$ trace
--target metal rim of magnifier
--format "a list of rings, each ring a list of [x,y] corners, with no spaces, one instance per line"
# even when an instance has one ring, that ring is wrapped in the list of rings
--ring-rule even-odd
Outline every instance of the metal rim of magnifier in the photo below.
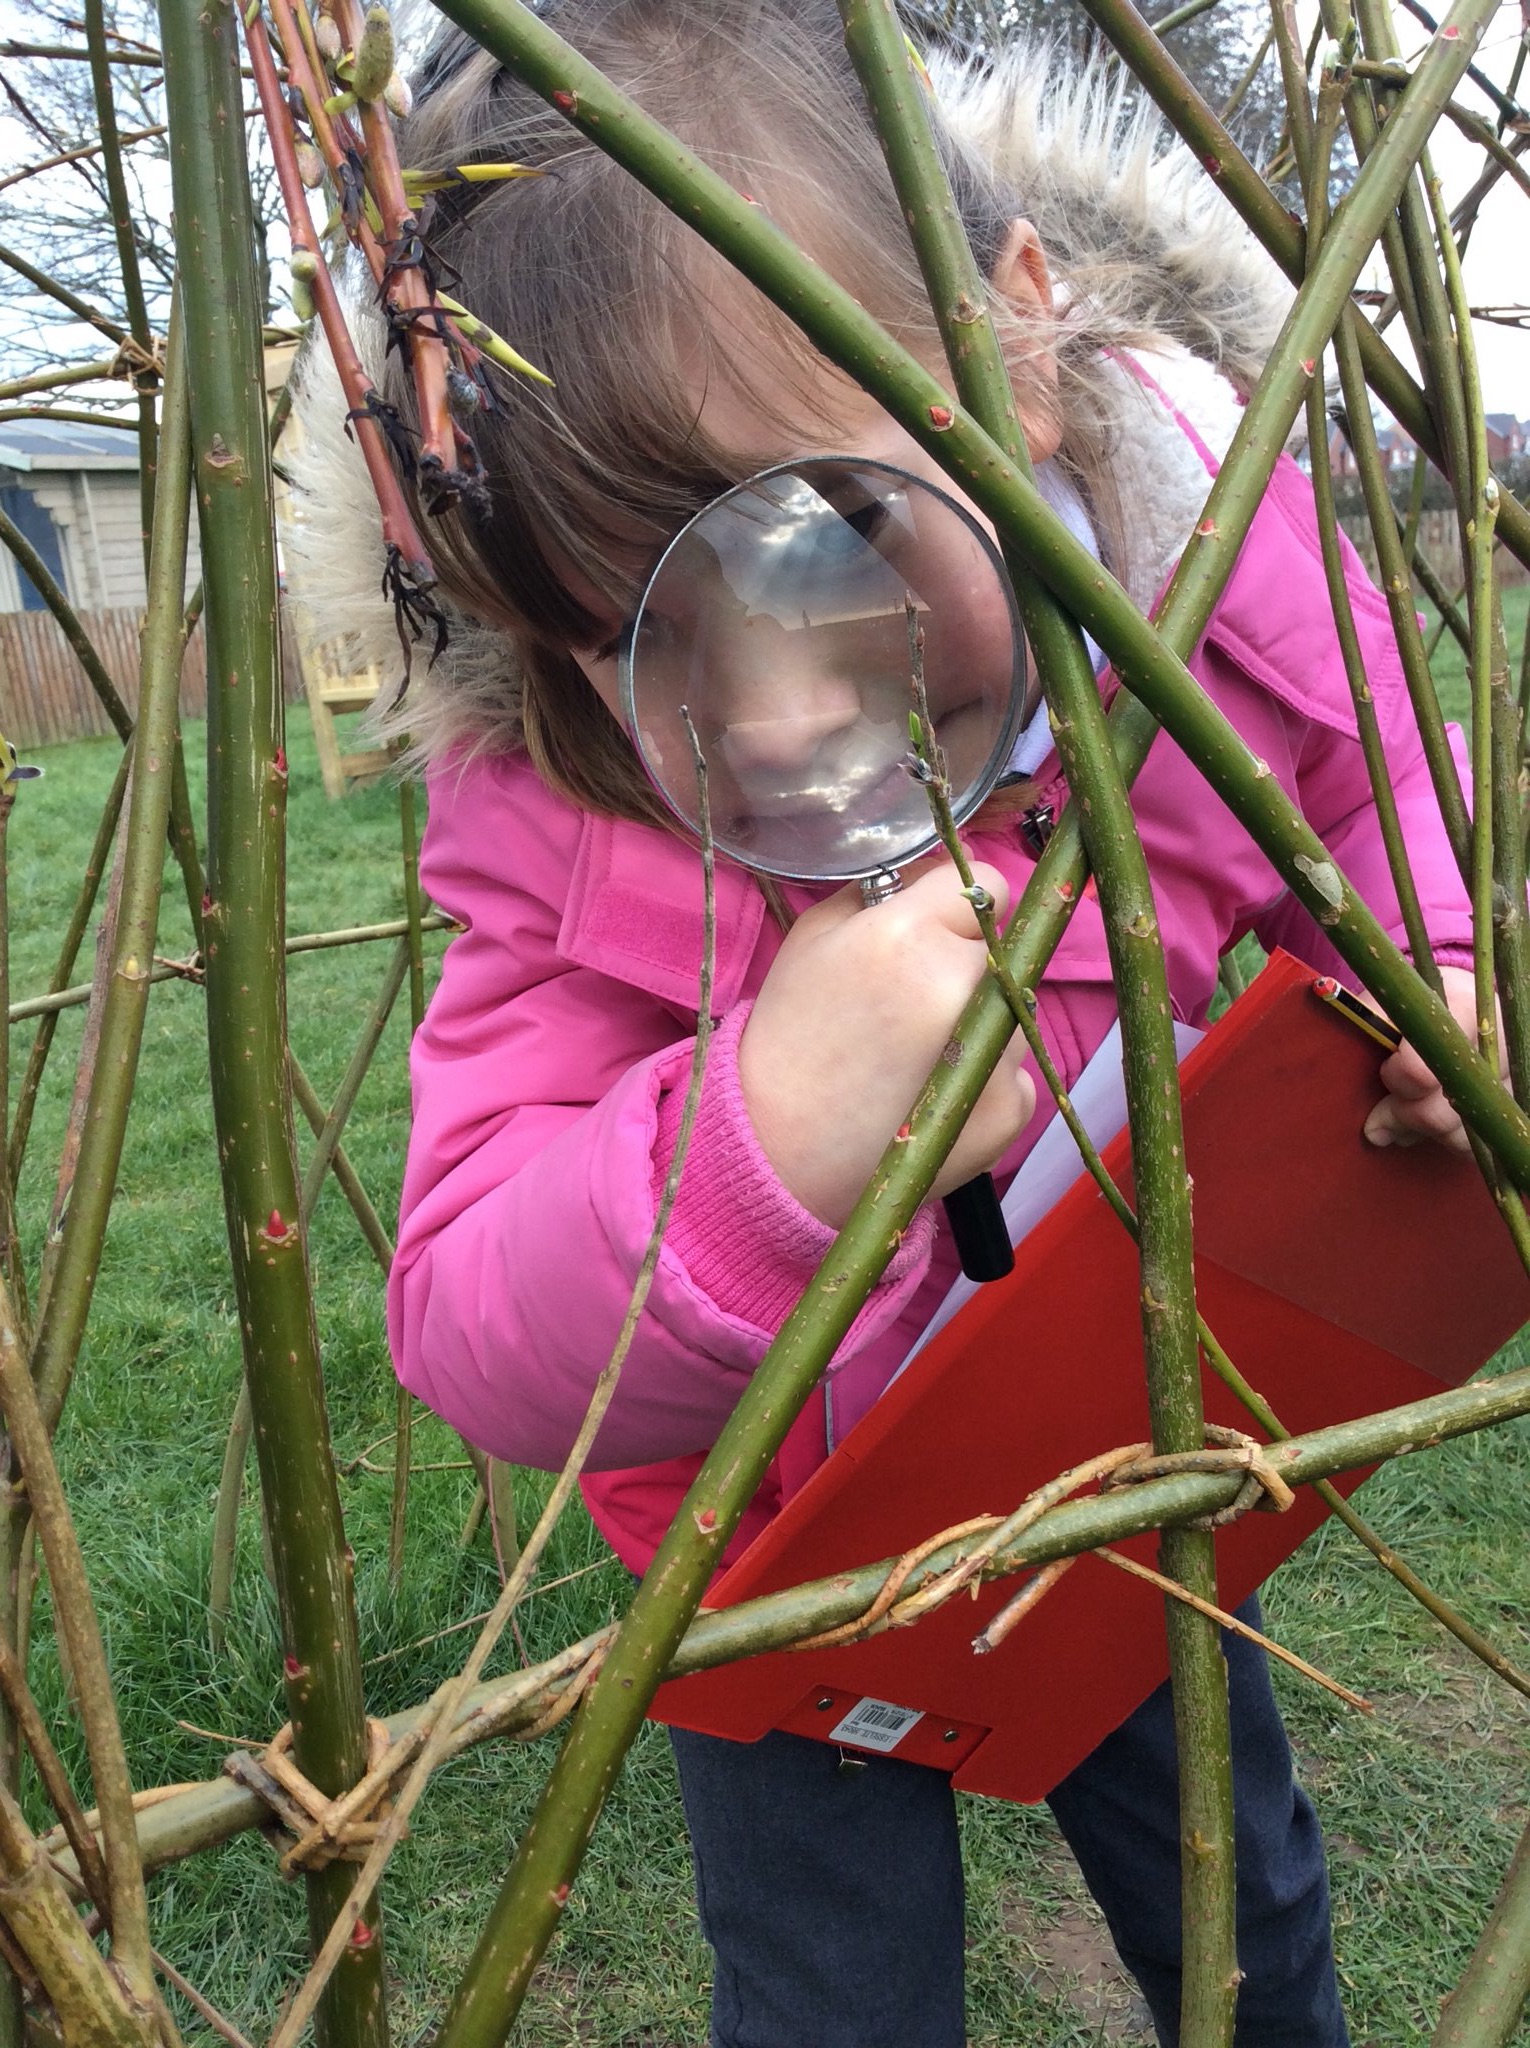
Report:
[[[696,526],[736,499],[779,476],[799,476],[812,483],[814,471],[831,470],[887,476],[933,497],[958,518],[977,541],[991,568],[1009,614],[1013,653],[1008,710],[982,770],[965,792],[953,796],[952,813],[959,826],[980,809],[1003,772],[1017,736],[1024,696],[1024,634],[1017,603],[1001,552],[978,518],[946,490],[919,475],[885,461],[849,454],[802,457],[766,467],[719,495],[689,519],[670,540],[647,579],[618,653],[618,679],[623,723],[653,787],[667,807],[693,833],[697,828],[651,765],[641,737],[634,684],[634,651],[637,629],[654,590],[674,554]],[[847,883],[887,872],[889,863],[879,862],[863,868],[828,872],[773,866],[759,870],[793,881]],[[941,840],[932,818],[927,832],[900,854],[894,865],[901,868],[935,849]],[[719,849],[746,866],[760,866],[735,854],[719,841]]]

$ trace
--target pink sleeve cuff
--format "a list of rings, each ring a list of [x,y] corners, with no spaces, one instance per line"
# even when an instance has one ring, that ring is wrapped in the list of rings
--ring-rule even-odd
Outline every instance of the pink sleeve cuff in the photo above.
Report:
[[[774,1335],[838,1234],[801,1205],[778,1179],[756,1136],[743,1098],[738,1065],[739,1043],[751,1005],[737,1005],[713,1032],[699,1108],[666,1238],[666,1248],[680,1260],[695,1285],[723,1312]],[[868,1316],[880,1322],[888,1295],[924,1267],[933,1244],[934,1220],[928,1204],[918,1212],[842,1349],[851,1347]],[[668,1075],[659,1100],[653,1162],[654,1200],[660,1200],[679,1134],[689,1074],[688,1057]]]

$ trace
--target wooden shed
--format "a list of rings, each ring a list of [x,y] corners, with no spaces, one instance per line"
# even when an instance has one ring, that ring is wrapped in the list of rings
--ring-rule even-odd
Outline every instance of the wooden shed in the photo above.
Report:
[[[31,541],[77,611],[141,610],[145,597],[136,435],[113,427],[39,420],[0,425],[0,505]],[[0,550],[0,612],[41,611],[43,602],[6,550]]]

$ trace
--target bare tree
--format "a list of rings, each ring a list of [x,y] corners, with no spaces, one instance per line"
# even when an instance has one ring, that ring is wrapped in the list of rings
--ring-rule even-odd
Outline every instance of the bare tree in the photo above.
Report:
[[[0,243],[124,329],[131,326],[100,143],[101,134],[83,21],[66,0],[18,0],[9,17],[15,26],[0,77]],[[151,327],[164,332],[174,259],[162,70],[158,63],[156,10],[147,0],[105,0],[105,36],[112,55],[112,92],[130,208],[132,239]],[[10,375],[72,355],[97,358],[109,352],[108,337],[91,331],[68,306],[44,293],[15,269],[0,267],[0,342]],[[251,123],[251,162],[257,242],[257,268],[267,319],[275,309],[271,232],[280,218],[279,195],[260,123]],[[274,252],[278,274],[285,251],[285,231],[278,229]]]

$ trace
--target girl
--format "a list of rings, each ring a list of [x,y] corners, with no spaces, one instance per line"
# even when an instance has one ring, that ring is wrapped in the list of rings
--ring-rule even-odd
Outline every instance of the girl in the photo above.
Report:
[[[554,377],[552,390],[519,381],[474,422],[487,494],[432,529],[456,620],[448,654],[406,713],[432,774],[425,885],[462,924],[414,1052],[415,1119],[390,1296],[392,1346],[403,1381],[496,1458],[552,1469],[563,1460],[621,1321],[675,1144],[699,998],[701,865],[653,793],[617,716],[617,646],[648,568],[677,527],[720,492],[770,463],[812,452],[875,458],[945,483],[922,450],[669,214],[465,38],[446,33],[426,60],[401,155],[419,169],[509,159],[546,170],[539,180],[471,187],[440,210],[430,236],[466,304]],[[774,887],[734,865],[718,872],[717,1029],[690,1153],[647,1312],[592,1457],[585,1498],[619,1557],[640,1572],[744,1383],[849,1209],[983,972],[983,947],[950,867],[932,862],[897,898],[864,912],[856,892]],[[936,70],[941,142],[1007,349],[1030,449],[1053,503],[1146,606],[1190,531],[1283,306],[1283,292],[1188,161],[1090,79],[1056,90],[1035,51],[1013,50],[990,76]],[[953,2048],[963,2041],[961,1874],[946,1778],[889,1758],[844,1777],[834,1749],[781,1734],[752,1747],[675,1735],[704,1929],[717,1954],[711,2037],[718,2048]],[[829,0],[555,0],[557,29],[760,204],[910,347],[939,363],[934,324]],[[1284,459],[1192,667],[1394,929],[1400,925],[1332,628],[1307,484]],[[1321,1849],[1257,1652],[1229,1638],[1238,1821],[1240,2044],[1341,2045]],[[1054,1792],[1051,1803],[1167,2043],[1177,2039],[1179,1854],[1171,1715],[1156,1695]],[[1334,957],[1263,858],[1164,736],[1134,789],[1179,1014],[1204,1020],[1221,952],[1250,930],[1330,968]],[[955,1262],[933,1203],[908,1234],[753,1503],[730,1555],[752,1539],[876,1397],[947,1289]],[[1469,1015],[1469,912],[1411,733],[1383,602],[1351,558],[1350,588],[1431,934]],[[392,632],[374,599],[381,548],[339,556],[320,542],[345,476],[360,478],[331,378],[316,361],[304,410],[315,508],[293,577],[326,631]],[[1019,891],[1066,793],[1042,708],[1031,708],[1004,792],[969,827],[973,852],[1001,904]],[[1084,901],[1041,989],[1041,1029],[1069,1081],[1104,1037],[1115,1012],[1100,914]],[[936,1189],[988,1167],[1011,1174],[1050,1110],[1013,1053],[991,1080]],[[1372,1141],[1460,1134],[1433,1079],[1406,1047],[1387,1065]]]

